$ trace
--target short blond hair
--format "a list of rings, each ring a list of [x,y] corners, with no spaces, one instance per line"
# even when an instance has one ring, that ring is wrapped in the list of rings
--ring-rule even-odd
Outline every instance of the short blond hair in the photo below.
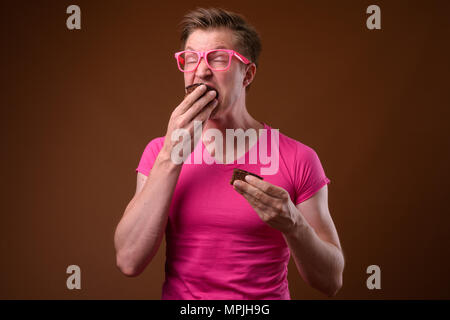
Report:
[[[237,50],[257,66],[258,66],[258,59],[262,49],[260,37],[255,28],[246,21],[243,16],[220,8],[198,8],[187,13],[183,18],[180,24],[181,32],[181,50],[185,49],[186,42],[190,34],[196,29],[202,29],[202,30],[225,27],[231,30],[235,35],[237,42],[236,41]]]

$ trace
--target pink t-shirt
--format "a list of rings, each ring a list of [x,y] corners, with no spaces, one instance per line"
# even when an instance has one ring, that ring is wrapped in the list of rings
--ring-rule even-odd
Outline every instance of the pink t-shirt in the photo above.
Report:
[[[330,181],[326,176],[316,152],[311,148],[291,138],[279,133],[279,160],[278,173],[271,175],[260,175],[260,167],[269,167],[259,162],[251,164],[248,156],[252,149],[245,155],[245,164],[207,164],[205,160],[200,164],[189,163],[183,165],[172,199],[166,233],[166,277],[162,291],[162,299],[212,299],[216,300],[239,299],[290,299],[287,277],[290,252],[281,232],[264,223],[245,198],[234,190],[230,182],[234,168],[238,168],[263,176],[264,180],[283,188],[288,192],[295,205],[305,201]],[[148,176],[155,160],[164,143],[164,137],[159,137],[150,141],[144,151],[136,171]],[[272,128],[264,123],[264,127],[268,132],[267,139],[270,151]],[[199,142],[195,148],[202,148],[202,153],[210,156],[203,143]],[[259,147],[261,138],[253,148]]]

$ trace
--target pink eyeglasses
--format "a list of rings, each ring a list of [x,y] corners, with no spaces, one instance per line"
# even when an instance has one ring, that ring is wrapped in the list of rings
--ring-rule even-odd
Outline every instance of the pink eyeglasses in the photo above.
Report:
[[[252,63],[246,58],[237,52],[233,50],[223,49],[213,49],[215,50],[203,51],[183,51],[175,53],[175,58],[176,58],[179,70],[183,72],[191,72],[195,71],[200,63],[201,58],[205,58],[204,59],[207,65],[211,70],[218,71],[224,71],[228,70],[231,64],[231,60],[233,56],[240,60],[242,63],[247,64]]]

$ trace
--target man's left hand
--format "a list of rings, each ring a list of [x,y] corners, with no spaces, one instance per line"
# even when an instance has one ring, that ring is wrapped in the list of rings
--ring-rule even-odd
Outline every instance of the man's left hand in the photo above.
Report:
[[[299,211],[292,202],[288,192],[284,189],[268,182],[257,178],[247,174],[245,178],[246,181],[236,180],[233,184],[234,189],[246,198],[246,199],[255,210],[261,219],[269,225],[285,234],[288,234],[294,230],[300,215]]]

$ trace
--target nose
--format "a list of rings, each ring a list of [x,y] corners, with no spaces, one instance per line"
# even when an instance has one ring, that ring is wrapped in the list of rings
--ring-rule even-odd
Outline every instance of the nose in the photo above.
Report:
[[[202,57],[200,60],[200,62],[196,70],[196,75],[197,77],[202,79],[210,77],[212,75],[212,71],[211,70],[206,63],[205,59]]]

